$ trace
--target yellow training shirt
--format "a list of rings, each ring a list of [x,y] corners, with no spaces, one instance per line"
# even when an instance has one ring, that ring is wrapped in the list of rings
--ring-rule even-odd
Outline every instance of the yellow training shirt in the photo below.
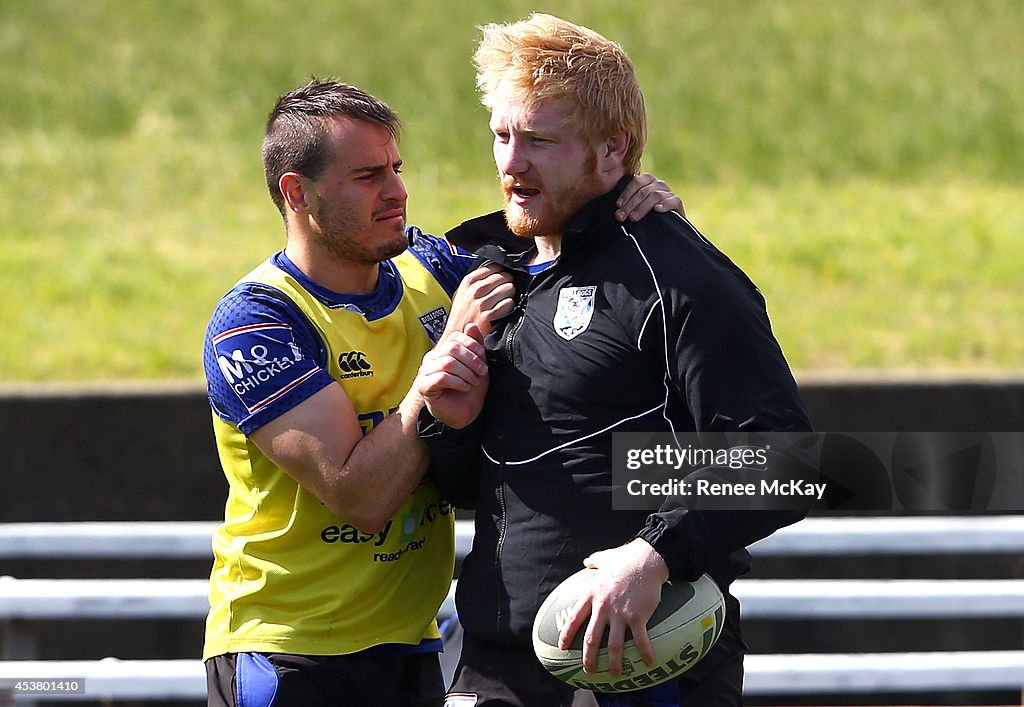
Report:
[[[379,533],[363,533],[337,516],[263,455],[237,424],[216,413],[213,420],[220,460],[229,485],[224,522],[216,531],[204,657],[247,651],[321,655],[346,654],[389,643],[413,645],[439,636],[434,617],[449,588],[454,568],[454,511],[429,482],[423,482]],[[312,291],[315,287],[280,253],[251,272],[222,300],[207,332],[207,379],[235,391],[251,421],[280,399],[326,372],[344,388],[367,432],[394,410],[411,386],[421,360],[445,320],[451,300],[432,272],[409,251],[381,266],[381,280],[396,292],[382,308],[379,297],[373,313]],[[321,341],[319,363],[297,345],[292,326],[245,319],[262,296],[300,311]]]

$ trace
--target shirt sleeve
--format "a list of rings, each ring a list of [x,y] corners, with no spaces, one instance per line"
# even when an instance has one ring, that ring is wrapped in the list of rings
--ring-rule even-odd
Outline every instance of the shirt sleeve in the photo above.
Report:
[[[686,406],[698,432],[768,431],[810,431],[810,422],[790,369],[773,333],[762,294],[739,268],[705,240],[694,238],[686,247],[694,254],[682,260],[662,248],[659,256],[650,258],[660,288],[640,347],[658,357],[666,369],[676,402]],[[679,272],[685,273],[686,287],[672,285]]]
[[[693,229],[684,248],[690,251],[684,266],[670,244],[660,257],[651,259],[661,287],[644,334],[643,349],[663,358],[672,392],[669,405],[685,406],[698,432],[790,432],[811,431],[811,425],[791,371],[772,332],[763,297],[746,275]],[[684,504],[670,499],[647,523],[638,536],[648,541],[665,559],[672,577],[693,580],[733,553],[806,515],[800,511],[742,511],[688,510]],[[673,272],[686,272],[686,288],[673,287]],[[711,467],[701,473],[716,474]]]
[[[247,435],[301,403],[334,381],[326,368],[326,349],[321,338],[307,318],[277,289],[256,283],[243,283],[232,290],[218,303],[207,329],[204,344],[204,364],[210,405],[217,415],[236,426]]]

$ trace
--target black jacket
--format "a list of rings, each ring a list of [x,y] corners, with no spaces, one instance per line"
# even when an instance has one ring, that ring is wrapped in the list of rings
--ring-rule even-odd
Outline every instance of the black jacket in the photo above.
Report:
[[[477,252],[485,259],[499,261],[515,273],[519,304],[486,341],[491,385],[481,421],[463,431],[446,430],[425,417],[420,427],[443,491],[456,498],[464,488],[457,472],[479,474],[474,545],[462,568],[457,591],[458,614],[467,633],[486,640],[528,644],[535,611],[553,587],[580,568],[586,555],[643,536],[667,560],[672,578],[695,579],[707,571],[725,591],[736,576],[750,569],[746,545],[803,516],[802,512],[698,511],[667,507],[657,513],[611,510],[611,432],[665,432],[670,418],[678,432],[811,430],[794,380],[771,330],[762,295],[745,275],[678,213],[651,214],[638,223],[620,224],[613,220],[614,202],[626,179],[612,191],[586,205],[573,219],[563,238],[561,254],[553,266],[533,278],[520,267],[518,258],[490,245]],[[474,246],[485,241],[512,242],[500,211],[465,223],[446,234],[455,245]],[[730,600],[730,621],[720,647],[732,653],[740,650],[735,602]]]

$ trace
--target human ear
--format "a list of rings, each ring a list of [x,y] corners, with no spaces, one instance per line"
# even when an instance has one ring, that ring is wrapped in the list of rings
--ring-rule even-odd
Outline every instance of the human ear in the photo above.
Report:
[[[296,172],[285,172],[279,179],[278,185],[284,200],[285,206],[289,209],[296,212],[302,212],[307,210],[309,206],[305,189],[304,178]]]
[[[606,139],[602,144],[598,154],[602,171],[607,172],[615,171],[623,166],[626,153],[629,148],[631,141],[631,136],[623,130]]]

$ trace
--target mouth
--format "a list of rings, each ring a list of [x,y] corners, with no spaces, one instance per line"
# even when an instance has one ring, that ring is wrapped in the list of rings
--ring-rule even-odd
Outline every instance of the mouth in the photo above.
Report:
[[[404,222],[405,216],[405,211],[401,207],[380,212],[373,217],[375,221],[388,224],[398,222]]]
[[[506,187],[506,193],[509,200],[521,205],[528,203],[532,199],[541,193],[539,189],[527,187],[522,185],[514,184]]]

